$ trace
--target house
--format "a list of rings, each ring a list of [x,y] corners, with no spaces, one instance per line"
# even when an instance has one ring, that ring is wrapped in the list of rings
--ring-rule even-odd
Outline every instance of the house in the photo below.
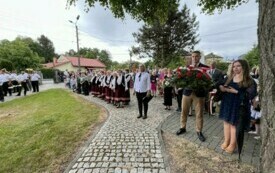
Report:
[[[76,71],[79,69],[78,64],[78,57],[74,57],[64,56],[62,55],[58,58],[53,58],[53,62],[48,63],[43,65],[44,68],[48,68],[57,69],[61,71],[65,71],[66,69],[69,71]],[[80,67],[81,71],[86,71],[89,69],[105,69],[106,67],[100,60],[96,59],[91,59],[80,57]]]

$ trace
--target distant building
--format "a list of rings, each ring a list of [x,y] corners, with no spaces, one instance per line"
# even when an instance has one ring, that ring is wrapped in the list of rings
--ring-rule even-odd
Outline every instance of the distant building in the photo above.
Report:
[[[57,69],[61,71],[65,71],[66,69],[69,71],[76,71],[79,69],[78,66],[78,57],[74,57],[64,56],[63,55],[58,58],[53,58],[53,62],[48,63],[43,65],[44,68],[48,68]],[[105,69],[106,67],[104,63],[97,59],[93,59],[83,58],[81,56],[80,61],[80,67],[81,71],[85,71],[89,69]]]

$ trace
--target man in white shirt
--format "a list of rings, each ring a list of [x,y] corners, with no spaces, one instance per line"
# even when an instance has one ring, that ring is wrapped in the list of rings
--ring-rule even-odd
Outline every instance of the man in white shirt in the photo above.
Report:
[[[139,118],[143,117],[143,119],[146,119],[147,117],[148,106],[148,102],[143,102],[143,98],[150,95],[151,86],[150,83],[150,77],[149,73],[145,72],[145,66],[142,64],[140,64],[139,67],[139,72],[136,74],[134,84],[134,94],[136,94],[137,100],[138,101],[139,115],[137,118]],[[144,116],[142,113],[142,103],[144,107]]]
[[[33,90],[33,92],[39,92],[39,82],[40,76],[36,73],[38,72],[34,71],[33,72],[31,75],[31,82]]]

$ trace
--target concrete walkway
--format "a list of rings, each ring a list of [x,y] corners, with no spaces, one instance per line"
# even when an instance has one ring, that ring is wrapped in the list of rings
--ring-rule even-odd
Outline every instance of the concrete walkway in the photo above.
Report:
[[[39,86],[39,91],[44,91],[49,89],[58,88],[64,88],[64,83],[55,84],[54,85],[53,80],[43,80],[42,83],[43,84]],[[12,93],[12,96],[9,96],[9,95],[4,98],[5,100],[4,102],[0,102],[0,104],[5,102],[10,101],[15,99],[24,97],[24,91],[22,88],[21,95],[22,96],[16,96],[17,93]],[[26,96],[34,94],[37,94],[32,92],[33,91],[28,91]]]
[[[159,107],[154,105],[162,106],[162,100],[158,99],[153,99],[149,104],[148,118],[146,120],[142,119],[137,119],[138,113],[136,99],[133,95],[130,105],[124,108],[117,108],[96,97],[88,96],[81,96],[84,98],[94,103],[104,106],[109,111],[109,117],[108,119],[98,133],[71,164],[65,172],[74,173],[87,173],[91,172],[96,173],[107,173],[111,172],[120,173],[164,173],[169,172],[169,169],[165,163],[165,158],[163,150],[162,143],[158,128],[163,120],[167,118],[169,114],[163,113],[163,109],[159,109]]]

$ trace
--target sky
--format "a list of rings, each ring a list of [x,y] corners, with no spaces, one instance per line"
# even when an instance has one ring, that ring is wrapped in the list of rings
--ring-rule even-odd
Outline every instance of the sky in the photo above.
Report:
[[[136,32],[144,24],[141,22],[136,22],[128,14],[124,20],[114,18],[112,14],[109,10],[97,5],[89,10],[89,12],[85,12],[84,0],[78,0],[75,6],[67,7],[66,0],[26,0],[22,1],[16,0],[0,0],[0,40],[5,39],[12,40],[19,36],[29,37],[36,39],[43,34],[53,41],[57,53],[62,54],[71,49],[76,50],[76,39],[75,24],[70,23],[69,20],[75,22],[77,15],[81,15],[79,19],[76,23],[79,29],[79,43],[80,47],[84,47],[97,48],[101,50],[107,50],[111,55],[113,61],[124,62],[130,60],[129,51],[132,46],[136,45],[132,33]],[[205,54],[213,52],[227,59],[235,59],[251,50],[253,45],[257,44],[257,33],[258,5],[254,0],[250,0],[249,3],[242,5],[234,10],[226,10],[220,14],[208,15],[201,13],[201,8],[197,6],[197,0],[181,0],[180,8],[185,2],[191,12],[195,14],[199,23],[199,28],[198,32],[200,41],[194,48],[200,50]],[[132,57],[133,60],[144,62],[149,59],[140,60],[136,57]]]

